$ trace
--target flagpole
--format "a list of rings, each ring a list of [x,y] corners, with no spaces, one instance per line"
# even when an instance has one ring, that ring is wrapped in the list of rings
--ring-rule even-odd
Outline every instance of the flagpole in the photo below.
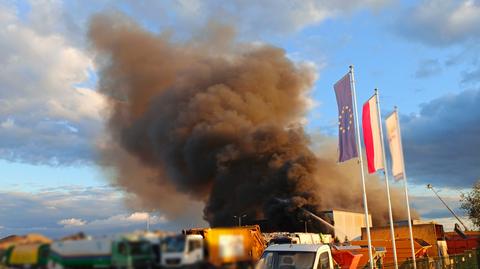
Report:
[[[351,86],[352,92],[353,102],[355,114],[356,133],[358,154],[359,162],[360,166],[362,183],[363,193],[363,201],[365,214],[365,218],[367,237],[368,244],[369,264],[370,268],[372,269],[374,268],[374,264],[372,252],[372,247],[370,229],[370,224],[368,210],[366,190],[363,162],[361,146],[360,133],[357,107],[355,86],[354,73],[354,69],[352,64],[349,68],[350,70]]]
[[[398,264],[396,244],[393,219],[392,212],[391,200],[389,186],[388,166],[386,160],[385,148],[384,141],[383,130],[381,120],[380,105],[378,89],[375,89],[377,112],[378,119],[377,123],[379,126],[383,158],[383,164],[384,166],[383,171],[385,179],[387,195],[389,215],[390,224],[390,228],[392,243],[393,255],[394,261],[394,265],[395,269],[398,269]]]
[[[407,207],[407,211],[409,230],[410,238],[411,252],[413,264],[413,268],[416,269],[416,261],[414,245],[414,241],[412,227],[412,222],[410,210],[409,200],[408,196],[407,177],[405,167],[405,161],[402,162],[403,168],[403,176],[404,184],[405,198]],[[398,114],[398,109],[395,105],[394,109],[394,113],[396,113],[397,126],[398,130],[398,135],[400,143],[401,154],[404,159],[403,151],[403,147],[402,143],[401,132]]]

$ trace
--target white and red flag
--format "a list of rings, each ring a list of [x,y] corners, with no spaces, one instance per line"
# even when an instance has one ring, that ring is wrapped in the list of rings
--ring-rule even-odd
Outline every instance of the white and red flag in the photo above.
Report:
[[[392,173],[395,179],[398,180],[404,178],[405,174],[404,167],[403,151],[402,146],[400,128],[398,118],[398,114],[396,110],[386,118],[387,137],[389,142],[392,163]]]
[[[379,127],[380,122],[378,117],[377,96],[375,93],[363,106],[362,117],[362,123],[364,142],[366,150],[367,161],[368,165],[368,172],[373,173],[379,170],[384,168],[383,157],[382,143],[381,139],[380,126]]]

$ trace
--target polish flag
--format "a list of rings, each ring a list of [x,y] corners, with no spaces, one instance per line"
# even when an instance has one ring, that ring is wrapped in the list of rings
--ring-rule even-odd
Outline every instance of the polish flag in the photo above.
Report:
[[[362,119],[362,125],[367,158],[368,168],[368,173],[373,173],[379,170],[384,168],[382,152],[382,145],[379,124],[377,105],[377,96],[373,95],[363,106]]]

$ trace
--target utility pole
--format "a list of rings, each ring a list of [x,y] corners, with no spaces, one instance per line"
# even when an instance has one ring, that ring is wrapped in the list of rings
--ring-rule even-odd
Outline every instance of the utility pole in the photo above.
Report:
[[[468,231],[468,229],[467,227],[454,212],[445,202],[438,194],[436,190],[435,190],[431,184],[427,184],[427,188],[432,190],[439,199],[446,207],[452,214],[462,225],[464,227],[465,231]]]

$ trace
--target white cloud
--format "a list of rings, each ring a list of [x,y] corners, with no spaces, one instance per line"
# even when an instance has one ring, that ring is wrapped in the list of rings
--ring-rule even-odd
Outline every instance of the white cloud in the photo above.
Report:
[[[63,12],[62,7],[62,0],[30,0],[29,3],[31,7],[31,10],[35,10],[29,16],[29,21],[33,29],[38,32],[42,34],[47,34],[52,33],[53,30],[57,30],[59,26],[57,22],[61,21]]]
[[[238,0],[223,5],[225,9],[230,11],[235,19],[241,23],[240,27],[245,26],[252,32],[258,32],[264,30],[280,33],[291,31],[297,31],[307,26],[320,23],[329,18],[345,15],[360,9],[379,9],[391,1],[385,0],[357,0],[339,1],[335,0],[319,1],[314,0],[300,1],[290,1],[286,0],[280,1],[275,0],[261,1],[244,1]],[[204,8],[206,9],[215,10],[215,7],[221,6],[217,1],[213,1]]]
[[[156,224],[165,223],[168,221],[166,217],[161,215],[150,214],[146,212],[135,212],[131,214],[121,214],[109,217],[104,219],[100,219],[94,220],[87,224],[93,228],[115,226],[130,226],[136,224],[146,224],[148,218],[151,225]]]
[[[65,227],[73,227],[82,226],[86,224],[87,222],[85,220],[74,218],[70,218],[68,219],[64,219],[59,221],[58,223],[59,225],[63,225]]]
[[[55,29],[45,30],[56,24],[63,24],[53,14],[64,12],[58,2],[43,4],[43,1],[35,1],[31,7],[31,11],[28,15],[32,24],[27,23],[19,18],[14,7],[0,3],[0,142],[0,158],[15,161],[50,164],[91,162],[93,146],[91,142],[100,131],[102,126],[100,113],[104,106],[103,96],[91,89],[77,85],[90,79],[88,70],[93,70],[92,58],[84,49],[73,46],[66,36],[62,35]],[[43,9],[48,9],[49,17],[43,22],[34,18],[45,13]],[[57,6],[49,9],[49,5]]]
[[[328,18],[345,15],[360,9],[379,9],[391,0],[305,1],[272,0],[262,1],[208,1],[186,0],[170,2],[158,1],[128,1],[120,2],[114,1],[92,2],[87,4],[83,1],[33,0],[27,3],[30,9],[17,10],[14,5],[7,3],[0,4],[0,158],[15,161],[53,165],[91,162],[93,158],[93,142],[102,130],[103,123],[100,115],[105,106],[102,95],[82,83],[86,81],[93,83],[89,74],[94,72],[91,55],[86,50],[85,33],[90,15],[101,10],[114,8],[125,11],[151,30],[173,28],[180,36],[193,34],[210,20],[214,19],[235,25],[241,36],[259,36],[296,31],[310,25],[320,23]]]
[[[0,127],[6,129],[13,128],[15,123],[13,119],[9,118],[6,119],[2,122],[0,123]]]
[[[171,1],[126,1],[122,3],[128,13],[138,18],[148,26],[172,27],[173,23],[176,31],[181,34],[191,34],[211,20],[228,23],[234,25],[241,36],[259,37],[268,34],[282,34],[300,30],[305,27],[320,23],[329,18],[345,15],[358,10],[365,9],[377,10],[388,4],[392,0],[328,0],[324,1],[310,0],[266,0],[262,1],[250,0],[238,0],[228,1],[214,0],[208,1],[191,0]],[[115,5],[116,1],[109,1],[107,5]]]
[[[400,14],[397,24],[401,33],[408,37],[425,43],[430,45],[439,46],[448,45],[462,42],[468,40],[478,40],[480,33],[480,29],[478,26],[480,23],[480,2],[472,0],[463,0],[459,1],[449,0],[426,0]]]
[[[124,206],[122,193],[115,189],[110,187],[89,187],[67,186],[60,186],[57,188],[40,190],[33,192],[25,192],[21,191],[11,192],[0,192],[0,200],[4,201],[0,213],[0,225],[5,226],[0,233],[0,237],[12,234],[21,234],[41,229],[48,236],[56,235],[54,236],[65,235],[65,230],[60,228],[59,225],[73,229],[84,226],[75,226],[83,223],[87,224],[89,220],[105,218],[112,214],[123,214],[127,211]]]
[[[148,222],[152,225],[163,223],[166,223],[167,221],[166,217],[154,214],[150,214],[147,212],[136,212],[129,214],[120,214],[112,216],[106,218],[96,219],[88,222],[82,219],[77,218],[73,218],[63,219],[57,222],[59,225],[63,225],[65,229],[66,228],[73,228],[81,226],[86,226],[83,229],[117,227],[122,227],[135,225],[142,224],[146,224],[148,220]]]
[[[457,224],[460,225],[461,229],[464,230],[464,228],[456,218],[452,217],[446,217],[444,218],[439,218],[425,219],[428,221],[433,221],[437,223],[442,224],[444,228],[444,231],[453,231],[455,223],[459,223]],[[462,222],[466,225],[469,230],[473,230],[474,226],[472,222],[466,217],[459,217]]]
[[[73,94],[68,98],[64,100],[54,99],[49,100],[47,104],[49,108],[49,114],[55,117],[62,118],[74,122],[82,121],[84,119],[96,120],[100,120],[101,116],[101,109],[105,107],[105,100],[103,96],[92,90],[87,88],[83,88],[75,87],[73,90]]]
[[[141,211],[132,211],[125,207],[124,193],[112,187],[90,187],[68,186],[60,186],[54,188],[45,189],[34,192],[0,192],[0,200],[3,201],[0,210],[0,232],[0,238],[13,234],[23,234],[31,232],[39,232],[47,236],[55,238],[62,237],[80,230],[92,235],[110,235],[120,232],[126,232],[146,228],[147,212]],[[185,228],[201,227],[207,225],[205,222],[191,217],[199,211],[186,207],[184,212],[192,212],[192,214],[181,216],[176,216],[174,220],[167,218],[164,214],[157,212],[150,212],[150,224],[152,229],[160,229],[170,231],[178,231]]]
[[[135,212],[128,214],[119,214],[112,216],[104,218],[95,219],[90,221],[86,221],[82,219],[74,218],[63,219],[56,223],[65,227],[63,228],[69,229],[76,228],[83,225],[82,229],[87,230],[93,230],[103,229],[123,227],[132,227],[145,226],[148,221],[151,225],[160,224],[164,224],[168,222],[167,218],[162,215],[153,214],[146,212]]]

